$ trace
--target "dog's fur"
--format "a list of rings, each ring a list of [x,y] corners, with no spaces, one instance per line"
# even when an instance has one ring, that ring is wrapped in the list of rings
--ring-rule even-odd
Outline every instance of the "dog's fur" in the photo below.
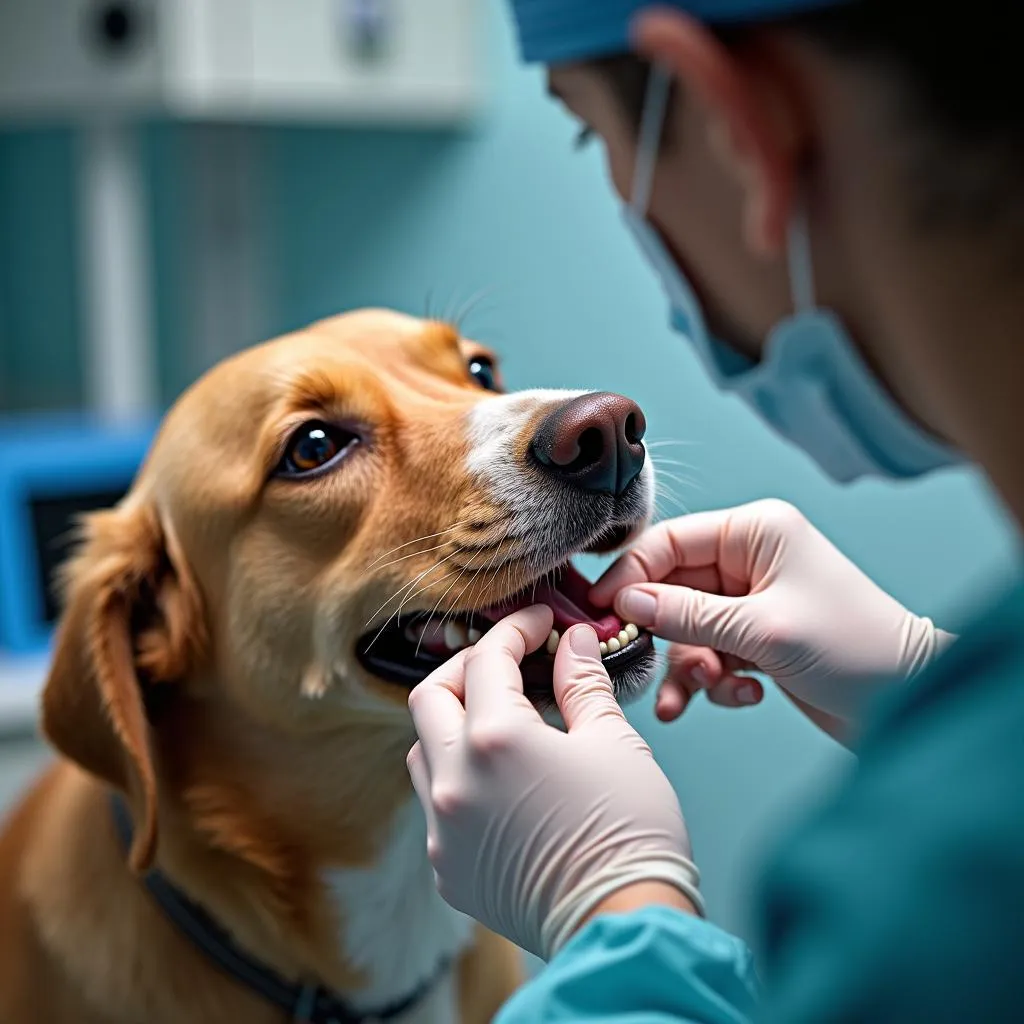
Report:
[[[537,479],[514,476],[536,421],[563,396],[549,391],[490,396],[467,374],[466,358],[479,349],[447,326],[382,311],[360,311],[330,320],[233,357],[206,375],[172,408],[129,495],[117,508],[88,518],[81,546],[66,572],[65,605],[43,701],[43,731],[62,756],[13,812],[0,839],[0,1023],[5,1024],[224,1024],[274,1024],[289,1019],[207,963],[155,907],[137,874],[154,864],[233,933],[236,942],[289,978],[318,980],[369,1009],[403,996],[432,975],[445,955],[457,955],[457,967],[403,1021],[487,1021],[520,981],[519,951],[456,914],[437,897],[404,759],[414,738],[404,691],[367,674],[353,654],[357,638],[400,608],[486,607],[526,584],[546,567],[528,532],[552,546],[558,511]],[[282,479],[274,472],[291,432],[309,419],[355,426],[363,440],[329,472],[304,480]],[[108,807],[111,788],[127,794],[136,835],[126,864]]]

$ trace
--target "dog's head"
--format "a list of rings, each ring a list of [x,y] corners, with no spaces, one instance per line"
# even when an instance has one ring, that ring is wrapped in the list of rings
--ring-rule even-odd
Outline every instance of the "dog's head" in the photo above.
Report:
[[[185,700],[200,708],[229,706],[240,719],[289,737],[329,737],[340,725],[389,719],[407,730],[407,690],[508,611],[534,601],[552,605],[557,631],[582,620],[594,623],[607,650],[606,664],[621,698],[641,692],[654,670],[651,637],[587,601],[588,584],[568,563],[575,552],[613,550],[649,518],[653,486],[642,440],[645,426],[640,408],[620,395],[536,390],[503,395],[495,357],[448,326],[381,311],[362,311],[330,320],[235,356],[204,376],[171,410],[129,496],[118,508],[90,517],[83,545],[67,570],[66,605],[44,701],[44,729],[60,751],[101,777],[134,792],[144,812],[133,853],[137,866],[150,860],[155,834],[156,772],[152,747],[164,708]],[[551,701],[552,656],[543,649],[523,663],[527,691],[539,706]]]

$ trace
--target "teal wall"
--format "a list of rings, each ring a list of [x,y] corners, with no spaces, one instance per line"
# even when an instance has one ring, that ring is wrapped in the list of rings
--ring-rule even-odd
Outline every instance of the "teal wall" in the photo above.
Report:
[[[900,488],[871,484],[841,490],[825,482],[803,457],[770,438],[741,406],[711,390],[684,344],[666,329],[663,299],[621,226],[596,150],[574,152],[571,122],[545,99],[539,74],[514,68],[508,38],[500,30],[492,45],[493,99],[488,117],[470,134],[283,129],[261,135],[259,163],[273,264],[271,306],[275,331],[358,304],[386,304],[412,311],[454,309],[482,289],[486,293],[466,319],[466,329],[502,350],[511,386],[553,385],[618,389],[643,401],[653,437],[686,442],[660,452],[687,463],[692,483],[669,482],[687,508],[702,509],[774,495],[794,501],[873,576],[903,600],[947,625],[1007,563],[1012,549],[1008,532],[980,484],[965,473]],[[724,711],[700,704],[676,727],[655,724],[646,703],[635,716],[681,792],[713,914],[728,926],[744,928],[751,869],[779,828],[844,761],[777,697],[756,710]],[[0,136],[0,400],[5,405],[68,403],[78,396],[67,138],[57,131]],[[178,130],[166,128],[147,131],[157,228],[158,309],[166,393],[172,395],[190,375],[178,356],[183,325],[179,304]]]
[[[0,410],[76,405],[81,399],[81,367],[77,347],[75,257],[72,224],[74,197],[70,168],[72,143],[68,133],[50,129],[26,129],[11,133],[0,133]]]

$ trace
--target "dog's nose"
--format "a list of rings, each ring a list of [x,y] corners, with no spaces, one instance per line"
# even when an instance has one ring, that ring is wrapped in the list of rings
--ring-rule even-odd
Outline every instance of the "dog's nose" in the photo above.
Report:
[[[645,450],[642,440],[646,429],[644,414],[636,403],[622,395],[600,392],[580,396],[557,407],[540,424],[530,444],[535,458],[551,475],[588,491],[620,496],[643,469]]]

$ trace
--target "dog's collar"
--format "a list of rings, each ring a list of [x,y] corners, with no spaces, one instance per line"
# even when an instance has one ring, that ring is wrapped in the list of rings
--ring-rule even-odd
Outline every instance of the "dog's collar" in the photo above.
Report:
[[[371,1012],[357,1011],[337,994],[316,983],[305,984],[289,982],[268,966],[241,950],[222,927],[155,868],[145,875],[144,884],[165,915],[194,946],[216,966],[256,994],[288,1013],[291,1021],[309,1024],[372,1024],[389,1021],[405,1013],[425,997],[450,969],[451,961],[443,961],[433,976],[408,996]],[[129,810],[120,794],[112,793],[111,798],[113,818],[121,844],[127,850],[131,844],[133,825]]]

